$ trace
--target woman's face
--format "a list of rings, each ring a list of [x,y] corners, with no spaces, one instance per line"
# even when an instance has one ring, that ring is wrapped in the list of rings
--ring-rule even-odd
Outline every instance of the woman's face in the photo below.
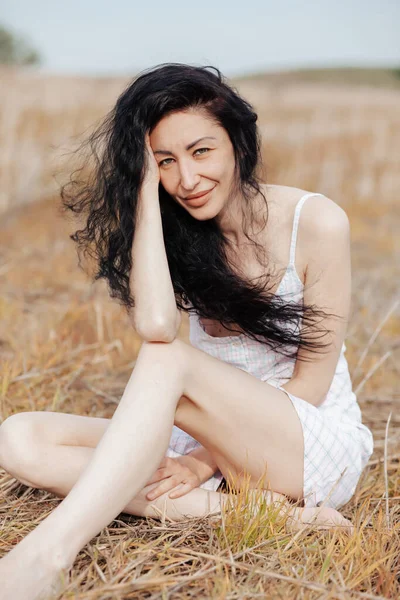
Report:
[[[205,220],[215,217],[227,203],[233,188],[235,162],[233,147],[225,129],[204,116],[204,112],[193,110],[170,114],[159,122],[150,135],[150,144],[159,167],[161,183],[166,191],[196,219]],[[191,201],[190,197],[211,190],[207,195]]]

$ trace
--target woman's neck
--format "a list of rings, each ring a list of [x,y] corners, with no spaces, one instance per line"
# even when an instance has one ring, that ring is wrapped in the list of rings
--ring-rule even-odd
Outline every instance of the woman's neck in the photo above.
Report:
[[[254,198],[250,199],[249,206],[243,196],[237,196],[228,202],[218,214],[215,219],[225,237],[229,240],[232,248],[240,248],[249,241],[244,232],[245,225],[250,226],[253,231],[259,231],[265,224],[264,217],[266,210],[265,202],[261,194],[257,194]],[[264,184],[262,187],[264,194],[266,192]]]

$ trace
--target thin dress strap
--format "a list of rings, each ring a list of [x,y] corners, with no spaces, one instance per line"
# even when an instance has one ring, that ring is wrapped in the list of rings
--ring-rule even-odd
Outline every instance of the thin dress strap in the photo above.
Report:
[[[297,236],[300,213],[303,205],[305,201],[309,196],[318,195],[324,196],[320,193],[316,193],[310,192],[312,193],[307,193],[301,197],[296,206],[295,210],[293,226],[290,250],[289,267],[290,265],[295,266],[295,257]]]

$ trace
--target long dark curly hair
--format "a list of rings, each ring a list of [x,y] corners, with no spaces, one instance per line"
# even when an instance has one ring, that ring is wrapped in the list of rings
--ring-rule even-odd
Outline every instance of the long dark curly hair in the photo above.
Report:
[[[271,293],[274,277],[272,266],[265,259],[265,249],[248,235],[247,229],[253,225],[253,199],[261,194],[266,206],[265,224],[268,218],[268,204],[262,189],[258,170],[262,164],[261,153],[261,138],[256,124],[257,115],[250,104],[226,80],[216,67],[208,66],[197,67],[178,63],[167,63],[142,71],[120,95],[114,107],[78,149],[80,158],[82,150],[89,150],[89,156],[61,189],[61,212],[69,210],[84,216],[86,226],[70,236],[77,244],[80,268],[82,254],[95,260],[96,270],[93,280],[106,278],[111,297],[118,299],[128,312],[135,304],[129,284],[132,261],[131,250],[136,222],[136,206],[146,167],[145,133],[152,131],[164,116],[189,109],[201,109],[225,129],[233,146],[235,161],[234,188],[239,190],[243,200],[242,209],[244,234],[254,246],[257,258],[265,268],[265,277],[254,282],[234,270],[227,253],[230,243],[213,218],[201,221],[194,218],[159,185],[159,199],[166,253],[177,306],[182,311],[195,312],[201,317],[218,321],[231,331],[236,331],[234,325],[251,338],[290,358],[296,357],[300,347],[312,352],[321,351],[330,344],[319,341],[330,331],[315,327],[329,315],[313,305],[308,306]]]

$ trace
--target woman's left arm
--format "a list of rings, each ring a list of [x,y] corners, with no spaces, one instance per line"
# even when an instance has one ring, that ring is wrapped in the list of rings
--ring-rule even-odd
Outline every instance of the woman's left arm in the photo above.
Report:
[[[333,201],[324,196],[314,196],[307,199],[303,207],[299,224],[298,247],[304,248],[304,254],[307,264],[305,276],[304,305],[312,304],[326,312],[341,316],[341,320],[329,316],[317,326],[332,331],[319,340],[330,344],[329,348],[316,352],[299,349],[298,357],[307,357],[307,362],[296,360],[293,376],[283,387],[290,392],[318,407],[324,400],[330,388],[346,333],[351,303],[351,272],[350,227],[349,220],[345,211]]]

